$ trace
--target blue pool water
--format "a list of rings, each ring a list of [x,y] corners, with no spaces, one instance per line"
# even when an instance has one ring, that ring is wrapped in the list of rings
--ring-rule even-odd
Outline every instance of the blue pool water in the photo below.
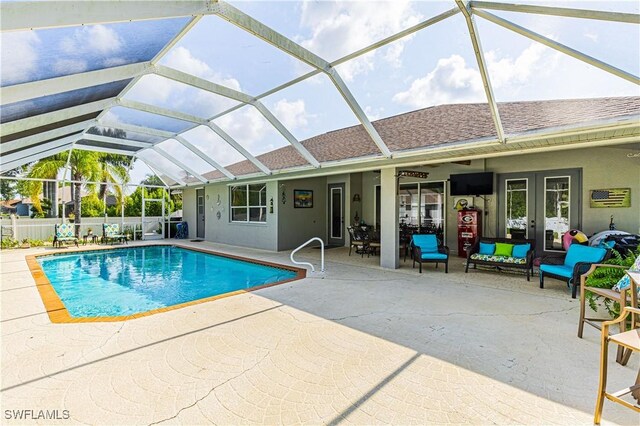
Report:
[[[120,316],[133,314],[280,281],[295,278],[296,272],[171,246],[148,246],[143,247],[87,252],[76,254],[46,256],[37,258],[47,277],[72,317]]]

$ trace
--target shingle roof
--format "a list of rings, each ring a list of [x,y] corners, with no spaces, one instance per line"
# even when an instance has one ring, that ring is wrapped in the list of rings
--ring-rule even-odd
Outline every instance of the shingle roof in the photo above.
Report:
[[[404,151],[478,139],[497,137],[488,104],[456,104],[436,106],[406,113],[372,122],[374,126],[391,151]],[[541,129],[578,124],[585,124],[596,121],[640,114],[640,97],[605,98],[517,102],[499,103],[498,107],[505,132],[512,135]],[[362,126],[358,125],[322,134],[301,142],[316,159],[321,162],[358,158],[380,154],[378,149]],[[308,164],[293,147],[287,146],[256,157],[272,170],[280,170]],[[237,176],[260,172],[251,162],[245,160],[226,167],[230,172]],[[210,180],[224,177],[219,171],[212,171],[203,175]]]

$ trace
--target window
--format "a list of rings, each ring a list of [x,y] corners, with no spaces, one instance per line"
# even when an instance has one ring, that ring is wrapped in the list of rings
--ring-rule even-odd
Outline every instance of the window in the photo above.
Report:
[[[249,185],[234,186],[230,187],[231,222],[266,222],[267,205],[266,188],[266,184],[253,184]]]

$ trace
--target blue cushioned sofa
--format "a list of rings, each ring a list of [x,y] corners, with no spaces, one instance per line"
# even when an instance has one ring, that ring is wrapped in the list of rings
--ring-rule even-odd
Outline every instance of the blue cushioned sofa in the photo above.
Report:
[[[470,264],[476,269],[477,265],[486,266],[492,266],[499,270],[505,268],[522,269],[526,271],[526,275],[527,281],[530,281],[530,276],[533,275],[533,262],[535,251],[535,239],[518,239],[496,238],[481,237],[467,252],[467,261],[465,271],[467,274]],[[529,245],[528,250],[521,250],[524,252],[515,254],[524,254],[524,256],[504,256],[481,252],[481,243],[484,245],[495,245],[496,243],[511,244],[515,246],[524,246]]]
[[[549,277],[565,281],[572,291],[572,298],[576,298],[577,293],[577,289],[580,283],[580,276],[585,273],[590,269],[591,265],[601,263],[610,257],[610,250],[603,248],[586,246],[578,244],[572,244],[569,247],[562,264],[554,264],[540,263],[540,288],[544,288],[544,278]]]
[[[419,272],[422,273],[422,263],[436,263],[436,269],[439,263],[445,263],[445,273],[448,273],[448,268],[449,248],[441,244],[435,234],[412,234],[413,260],[413,267],[415,267],[415,263],[419,262]]]

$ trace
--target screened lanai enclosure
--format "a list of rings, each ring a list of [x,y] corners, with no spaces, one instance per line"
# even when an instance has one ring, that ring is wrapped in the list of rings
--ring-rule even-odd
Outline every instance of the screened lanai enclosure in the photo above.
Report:
[[[428,142],[417,148],[400,146],[384,135],[376,121],[420,108],[453,103],[477,103],[488,109],[493,126],[482,135],[455,136],[479,152],[500,151],[535,144],[525,122],[533,118],[510,119],[509,106],[518,101],[639,95],[638,2],[602,2],[402,1],[389,3],[371,2],[239,2],[183,1],[71,2],[2,2],[1,172],[5,173],[51,155],[83,150],[131,156],[130,170],[156,173],[168,187],[198,186],[203,183],[335,167],[359,157],[380,160],[431,155]],[[597,115],[574,117],[571,136],[565,132],[563,119],[548,119],[551,129],[541,135],[564,143],[577,140],[581,123],[602,141],[616,137],[617,144],[637,133],[636,116],[608,121]],[[333,157],[313,148],[313,137],[351,126],[365,132],[370,149]],[[567,115],[561,102],[542,106],[536,119]],[[286,154],[288,161],[279,161],[278,155],[264,156],[275,151]],[[473,126],[474,114],[461,118]],[[342,142],[348,152],[349,138]]]

